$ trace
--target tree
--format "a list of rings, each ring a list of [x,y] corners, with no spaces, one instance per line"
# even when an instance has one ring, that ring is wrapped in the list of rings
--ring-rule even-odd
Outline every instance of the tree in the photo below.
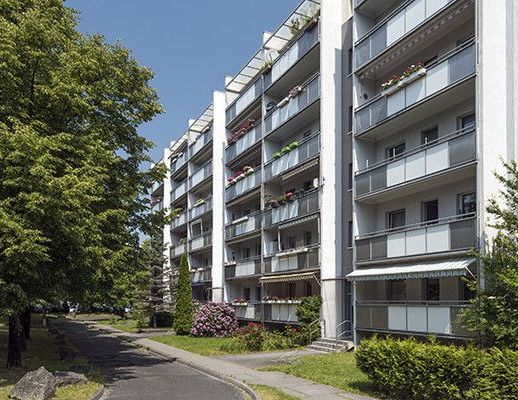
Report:
[[[180,261],[176,299],[174,317],[174,330],[179,335],[188,335],[191,331],[193,320],[192,288],[191,286],[190,273],[186,254],[183,254]]]
[[[498,230],[487,252],[478,254],[482,265],[484,285],[472,284],[472,288],[477,292],[469,307],[463,314],[463,323],[471,331],[477,333],[480,344],[486,346],[495,346],[518,350],[518,166],[516,162],[504,163],[506,175],[495,174],[498,180],[504,186],[500,193],[502,202],[495,198],[490,200],[486,211],[492,216],[494,220],[491,226]]]
[[[138,126],[152,119],[161,110],[155,91],[148,85],[154,74],[134,61],[130,52],[119,44],[108,45],[101,36],[84,36],[76,30],[76,12],[64,6],[63,0],[1,0],[0,5],[0,132],[0,312],[9,318],[9,339],[8,366],[20,366],[24,332],[21,327],[27,307],[36,300],[54,301],[67,299],[76,302],[111,302],[124,297],[120,294],[134,283],[133,278],[140,267],[139,230],[145,230],[154,224],[149,215],[148,200],[143,195],[160,176],[161,170],[141,171],[141,164],[150,161],[147,152],[152,144],[137,133]]]

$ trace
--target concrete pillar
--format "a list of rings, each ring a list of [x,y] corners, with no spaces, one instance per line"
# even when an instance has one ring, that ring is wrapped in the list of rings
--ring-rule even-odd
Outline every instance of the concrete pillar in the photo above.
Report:
[[[166,285],[166,290],[163,297],[165,306],[168,307],[171,305],[170,280],[171,280],[171,264],[169,254],[171,243],[171,238],[170,225],[166,224],[163,228],[164,261],[164,281]],[[171,171],[170,149],[165,147],[163,155],[163,161],[166,168],[166,174],[164,178],[163,188],[163,205],[166,215],[170,212],[171,192],[172,185],[171,184],[171,176],[170,169]]]

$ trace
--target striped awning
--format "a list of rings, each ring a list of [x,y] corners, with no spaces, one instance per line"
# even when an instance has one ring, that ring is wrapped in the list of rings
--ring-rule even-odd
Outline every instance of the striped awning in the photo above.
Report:
[[[308,222],[317,218],[318,216],[318,214],[313,214],[313,215],[306,217],[305,217],[290,221],[284,224],[279,225],[278,229],[284,229],[301,224]]]
[[[476,258],[450,258],[448,259],[423,261],[419,263],[410,263],[400,264],[382,267],[368,268],[364,268],[358,269],[347,275],[346,278],[351,281],[376,281],[383,280],[406,279],[439,278],[458,276],[472,275],[468,268],[471,265],[476,262]]]
[[[315,278],[315,272],[307,272],[305,273],[287,274],[283,275],[265,276],[260,278],[259,281],[263,283],[268,283],[289,282],[309,280]]]

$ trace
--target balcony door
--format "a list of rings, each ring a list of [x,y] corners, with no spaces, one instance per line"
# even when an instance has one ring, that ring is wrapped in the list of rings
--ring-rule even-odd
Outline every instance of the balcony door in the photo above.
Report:
[[[435,222],[439,219],[438,206],[438,200],[436,199],[434,200],[426,201],[422,203],[422,222],[426,222],[430,223]]]

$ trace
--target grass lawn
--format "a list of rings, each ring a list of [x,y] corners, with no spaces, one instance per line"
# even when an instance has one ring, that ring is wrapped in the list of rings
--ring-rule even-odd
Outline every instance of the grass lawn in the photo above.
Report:
[[[7,350],[7,328],[6,323],[0,322],[0,400],[7,400],[9,392],[14,384],[27,372],[38,368],[43,365],[48,371],[63,370],[68,370],[70,367],[78,365],[86,365],[86,360],[81,358],[70,361],[61,361],[57,352],[58,348],[56,344],[53,336],[40,326],[40,318],[33,316],[33,322],[31,332],[31,338],[27,343],[27,350],[22,357],[23,369],[5,369]],[[94,376],[89,376],[90,382],[84,385],[76,385],[67,387],[59,388],[56,394],[58,400],[85,400],[89,399],[99,390],[101,379],[96,373]]]
[[[230,343],[231,338],[205,337],[179,336],[175,335],[164,335],[150,338],[153,340],[167,345],[198,354],[206,356],[212,356],[225,355],[229,353],[220,349],[220,347],[224,344]]]
[[[261,400],[300,400],[299,398],[287,394],[275,388],[263,385],[249,385],[258,395]]]
[[[103,325],[107,325],[125,332],[130,333],[134,333],[138,332],[137,321],[130,319],[106,319],[104,320],[96,320],[95,322]]]
[[[374,388],[367,376],[358,369],[355,358],[354,353],[350,352],[341,352],[343,353],[303,356],[296,360],[291,364],[271,366],[260,368],[260,370],[269,371],[279,371],[316,382],[336,387],[349,392],[370,395],[375,395]]]

